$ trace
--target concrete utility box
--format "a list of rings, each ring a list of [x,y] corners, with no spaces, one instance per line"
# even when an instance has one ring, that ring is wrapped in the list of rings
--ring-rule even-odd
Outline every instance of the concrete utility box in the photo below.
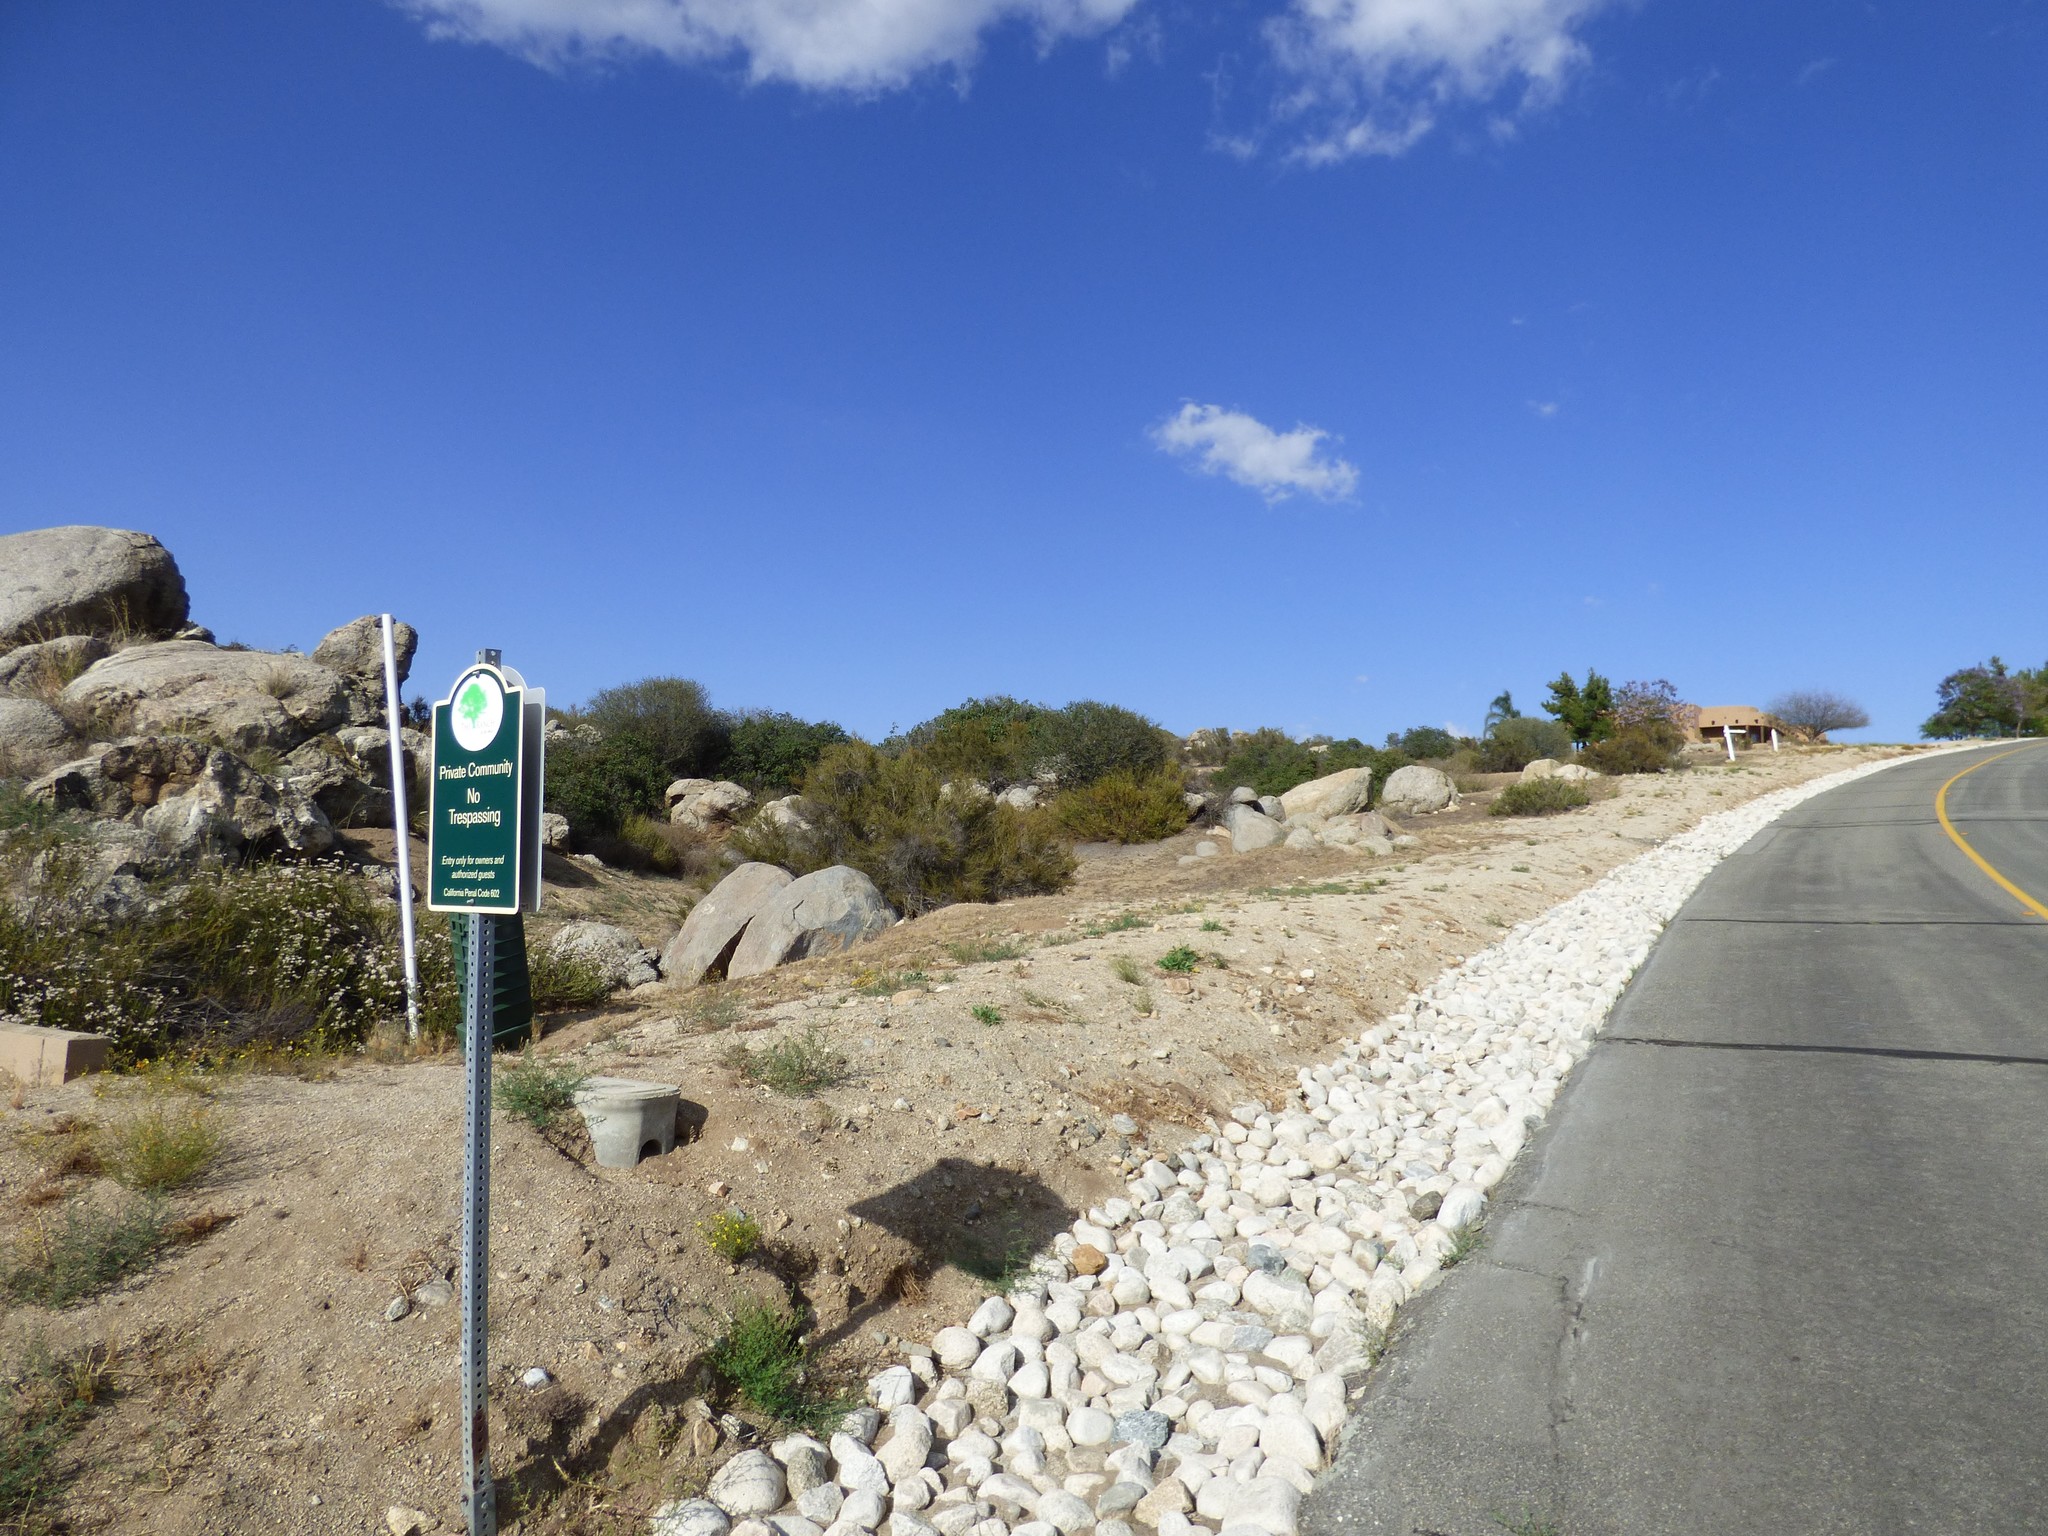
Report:
[[[53,1086],[105,1068],[109,1051],[106,1037],[37,1026],[0,1024],[0,1070],[29,1086]]]
[[[664,1155],[674,1149],[680,1087],[632,1079],[600,1076],[587,1079],[575,1092],[575,1102],[589,1129],[597,1162],[604,1167],[631,1168],[645,1157]]]

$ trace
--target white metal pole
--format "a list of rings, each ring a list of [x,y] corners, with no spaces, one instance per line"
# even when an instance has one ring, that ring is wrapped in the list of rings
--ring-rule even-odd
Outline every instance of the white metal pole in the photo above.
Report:
[[[417,1040],[420,1028],[419,993],[410,866],[407,784],[401,729],[401,710],[395,653],[393,617],[387,612],[381,617],[394,817],[395,844],[405,979],[407,993],[408,1039]]]
[[[1773,726],[1770,733],[1772,751],[1775,753],[1779,751],[1779,734],[1777,728]]]
[[[1723,724],[1724,743],[1727,753],[1728,761],[1732,763],[1736,761],[1736,753],[1732,726]]]

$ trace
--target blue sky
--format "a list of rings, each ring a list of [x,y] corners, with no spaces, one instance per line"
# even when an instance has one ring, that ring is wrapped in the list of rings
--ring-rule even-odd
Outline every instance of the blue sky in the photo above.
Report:
[[[1420,722],[1472,727],[1503,686],[1529,709],[1559,668],[1670,680],[1699,703],[1761,702],[1783,687],[1832,685],[1864,701],[1880,738],[1912,735],[1943,673],[1996,652],[2035,665],[2048,655],[2042,600],[2048,225],[2048,8],[2023,1],[1267,0],[1200,8],[1172,0],[354,0],[167,6],[135,0],[14,0],[0,11],[0,531],[81,521],[151,530],[180,558],[201,622],[256,645],[311,644],[333,623],[389,607],[426,633],[414,686],[437,694],[476,645],[495,644],[561,702],[651,672],[699,677],[725,705],[778,707],[876,734],[978,693],[1113,699],[1177,727],[1274,725],[1371,737]]]

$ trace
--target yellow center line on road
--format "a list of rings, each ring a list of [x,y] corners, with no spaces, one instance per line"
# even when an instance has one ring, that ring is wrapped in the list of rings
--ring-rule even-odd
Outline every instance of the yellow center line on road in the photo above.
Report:
[[[2037,917],[2048,920],[2048,906],[2013,882],[1973,848],[1953,824],[1947,812],[1946,803],[1949,789],[1960,780],[1988,765],[2028,749],[2016,748],[1985,758],[1952,776],[1937,791],[1934,804],[1939,823],[1950,838],[1975,865],[1996,884],[2019,901],[2022,906]]]

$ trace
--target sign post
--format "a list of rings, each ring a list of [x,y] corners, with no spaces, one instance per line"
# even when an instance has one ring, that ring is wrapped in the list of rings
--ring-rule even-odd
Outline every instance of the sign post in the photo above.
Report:
[[[491,917],[539,910],[539,803],[543,784],[544,694],[502,665],[500,652],[484,649],[432,712],[433,757],[428,844],[428,909],[464,914],[465,1141],[462,1228],[462,1385],[465,1503],[470,1536],[495,1536],[497,1526],[488,1441],[488,1268],[491,1068],[495,928]]]

